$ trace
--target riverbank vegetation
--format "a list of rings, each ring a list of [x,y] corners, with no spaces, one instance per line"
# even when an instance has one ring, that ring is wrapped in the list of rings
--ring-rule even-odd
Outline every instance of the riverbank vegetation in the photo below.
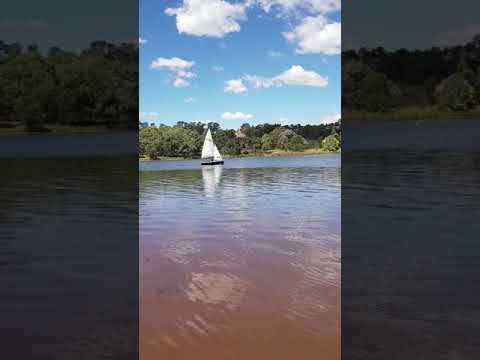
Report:
[[[316,154],[340,151],[341,137],[340,121],[332,124],[310,125],[295,125],[265,124],[254,126],[243,124],[237,131],[229,129],[223,129],[216,123],[209,124],[215,143],[224,157],[243,156],[280,156],[306,154]],[[205,133],[205,124],[198,122],[187,123],[179,122],[173,126],[149,124],[141,123],[139,137],[139,154],[141,159],[192,158],[200,158],[201,150]]]
[[[101,41],[93,42],[89,48],[77,53],[65,51],[55,46],[44,52],[34,45],[24,48],[17,43],[9,44],[0,41],[0,133],[13,133],[33,131],[38,132],[46,132],[51,131],[66,132],[76,129],[88,129],[95,131],[117,129],[138,129],[138,44],[129,43],[116,45]]]
[[[421,119],[478,117],[480,113],[480,34],[463,46],[439,47],[423,50],[411,50],[401,49],[394,51],[388,51],[382,48],[352,50],[342,53],[342,115],[344,119]]]

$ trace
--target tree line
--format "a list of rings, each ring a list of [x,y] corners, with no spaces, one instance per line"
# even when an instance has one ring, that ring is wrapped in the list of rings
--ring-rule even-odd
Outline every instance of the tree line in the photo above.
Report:
[[[394,51],[388,51],[380,47],[372,49],[362,48],[358,50],[350,50],[342,53],[342,108],[345,113],[360,111],[380,113],[411,107],[436,109],[441,111],[456,112],[468,112],[477,108],[480,104],[480,34],[464,45],[440,48],[434,47],[424,50],[411,50],[401,49]]]
[[[28,130],[37,131],[47,130],[48,125],[120,127],[134,129],[138,129],[138,45],[125,43],[117,45],[101,41],[93,42],[90,47],[78,53],[68,52],[54,46],[44,53],[35,45],[24,47],[16,43],[8,44],[0,41],[0,126],[4,128],[23,126]]]
[[[341,130],[340,121],[332,124],[310,125],[296,125],[264,124],[252,126],[247,123],[243,124],[238,131],[230,129],[222,129],[218,123],[210,123],[209,127],[215,142],[220,152],[225,155],[234,156],[265,153],[274,150],[280,150],[297,152],[309,149],[317,149],[330,152],[339,151],[341,142]],[[160,125],[141,123],[139,135],[139,150],[140,156],[155,159],[162,157],[173,157],[196,158],[200,157],[206,129],[204,124],[200,122],[179,122],[173,126]]]

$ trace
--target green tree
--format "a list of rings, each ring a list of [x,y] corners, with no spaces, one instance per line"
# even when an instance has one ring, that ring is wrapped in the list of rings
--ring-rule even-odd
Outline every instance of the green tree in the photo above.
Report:
[[[297,134],[295,134],[289,139],[288,144],[288,150],[295,151],[301,151],[305,149],[307,145],[307,143],[305,139],[301,136]]]
[[[261,139],[261,146],[262,150],[267,151],[271,150],[274,148],[274,144],[272,136],[268,134],[264,134]]]
[[[340,150],[340,140],[338,134],[331,134],[323,139],[322,141],[321,139],[321,146],[323,150],[327,151],[332,152]]]
[[[160,155],[161,147],[160,145],[162,141],[160,130],[153,126],[149,126],[143,128],[139,130],[139,152],[141,156],[147,156],[152,159],[156,159]]]
[[[438,105],[442,108],[457,111],[465,111],[472,108],[476,103],[476,95],[475,90],[461,74],[456,73],[443,80],[435,89],[435,98]]]
[[[274,148],[285,150],[288,150],[288,143],[291,137],[295,135],[294,131],[290,129],[282,127],[278,127],[273,130],[270,134],[271,138],[272,137]]]

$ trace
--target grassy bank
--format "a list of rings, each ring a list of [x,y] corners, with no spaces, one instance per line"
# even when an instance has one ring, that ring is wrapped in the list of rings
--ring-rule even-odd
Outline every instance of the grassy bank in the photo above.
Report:
[[[340,152],[331,152],[318,148],[311,148],[313,149],[308,149],[301,151],[290,151],[277,149],[268,151],[252,153],[243,154],[236,156],[231,156],[234,157],[265,157],[288,156],[294,156],[317,155],[322,155],[327,154],[338,153]]]
[[[139,156],[139,161],[143,162],[154,161],[170,161],[187,160],[193,160],[193,158],[177,157],[160,157],[156,159],[152,159],[147,156],[141,156],[140,158]]]
[[[227,155],[224,156],[225,159],[235,158],[252,157],[280,157],[299,156],[318,155],[335,154],[339,154],[340,151],[335,152],[331,152],[327,151],[317,148],[307,149],[303,151],[289,151],[276,149],[274,150],[262,152],[257,152],[245,153],[238,155],[233,156]],[[156,160],[164,161],[181,160],[192,160],[195,158],[175,157],[160,157]],[[143,162],[146,161],[154,161],[148,157],[139,157],[139,161]]]

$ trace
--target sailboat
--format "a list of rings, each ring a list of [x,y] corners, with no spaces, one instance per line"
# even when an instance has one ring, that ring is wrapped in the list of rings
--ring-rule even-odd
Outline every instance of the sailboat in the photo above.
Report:
[[[203,145],[201,158],[202,160],[202,165],[211,165],[224,164],[224,161],[213,140],[210,129],[208,129]]]

